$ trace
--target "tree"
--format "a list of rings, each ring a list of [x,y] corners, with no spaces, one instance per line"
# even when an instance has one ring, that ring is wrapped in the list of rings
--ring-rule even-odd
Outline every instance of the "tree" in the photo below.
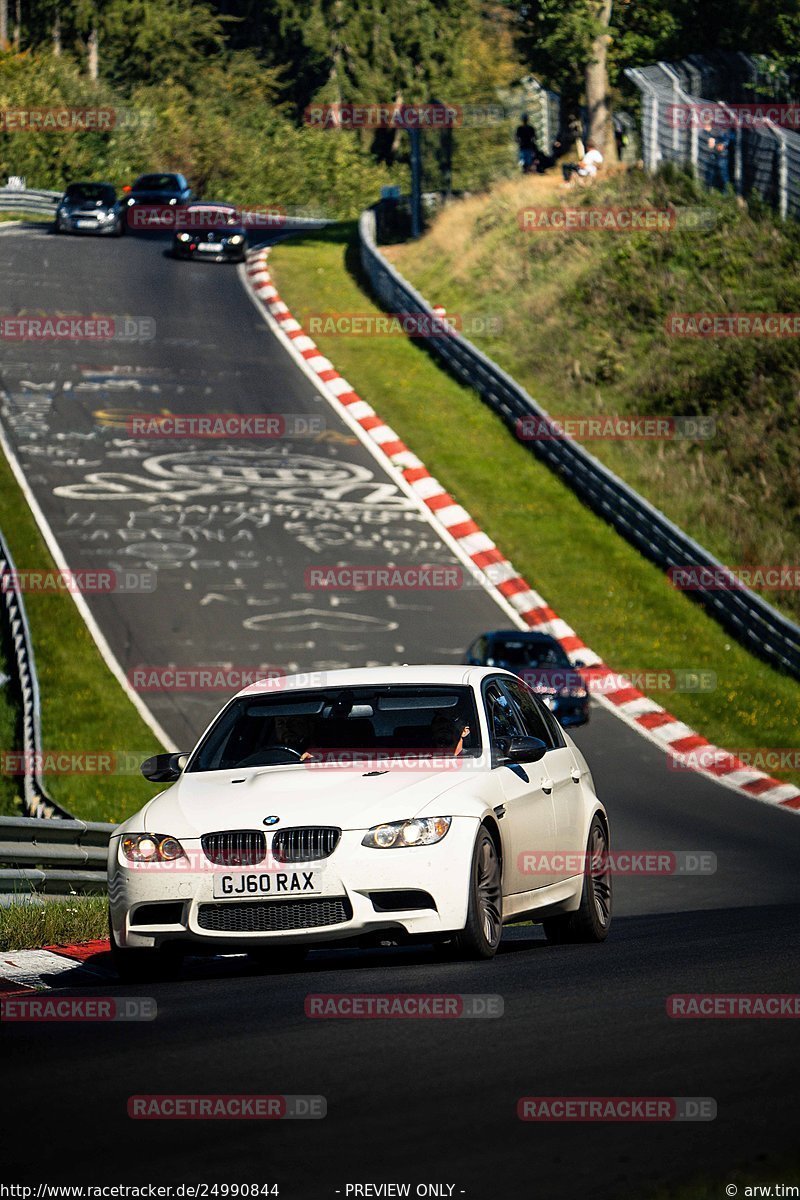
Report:
[[[587,106],[589,121],[589,136],[614,157],[611,107],[626,66],[654,61],[674,48],[676,31],[680,28],[675,2],[668,11],[660,0],[553,0],[507,0],[515,16],[518,43],[533,72],[545,83],[561,94],[565,117],[576,116],[582,104]]]
[[[609,43],[611,39],[609,29],[612,11],[612,0],[601,0],[596,7],[596,22],[591,30],[591,44],[585,68],[585,91],[588,114],[588,139],[601,150],[607,160],[617,161],[617,153],[610,111],[609,88],[607,60]]]

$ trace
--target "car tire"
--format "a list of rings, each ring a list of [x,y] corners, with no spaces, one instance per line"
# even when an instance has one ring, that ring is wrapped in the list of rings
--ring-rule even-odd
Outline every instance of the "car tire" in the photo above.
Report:
[[[502,874],[500,857],[494,840],[486,827],[481,826],[474,846],[470,870],[468,911],[466,923],[449,944],[452,956],[467,959],[490,959],[496,954],[502,935]]]
[[[176,943],[168,943],[160,947],[149,949],[120,948],[117,944],[109,917],[109,934],[112,965],[123,982],[147,982],[179,976],[181,968],[183,955]]]
[[[609,843],[606,827],[600,817],[595,814],[590,827],[587,844],[583,886],[580,905],[575,912],[543,920],[543,927],[547,941],[554,944],[577,943],[598,943],[606,940],[612,920],[613,896],[611,869],[608,861]]]

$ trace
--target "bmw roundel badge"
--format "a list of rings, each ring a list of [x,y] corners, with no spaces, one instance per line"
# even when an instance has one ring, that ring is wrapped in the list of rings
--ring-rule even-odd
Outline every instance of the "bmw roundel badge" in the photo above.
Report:
[[[275,815],[271,815],[263,818],[263,824],[266,826],[273,826],[279,823],[280,818]]]

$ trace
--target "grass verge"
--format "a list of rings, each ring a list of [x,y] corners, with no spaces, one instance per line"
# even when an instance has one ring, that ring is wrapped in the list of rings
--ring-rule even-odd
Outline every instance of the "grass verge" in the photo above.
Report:
[[[8,212],[4,213],[0,213],[0,223],[17,222],[21,221],[28,222],[35,222],[45,224],[52,224],[54,218],[41,214],[17,212]]]
[[[642,558],[524,448],[476,395],[442,371],[421,345],[403,337],[371,338],[320,334],[314,340],[354,387],[423,459],[428,468],[498,544],[523,575],[588,644],[618,671],[702,669],[715,673],[716,688],[704,692],[650,691],[651,697],[719,745],[732,750],[765,747],[800,747],[798,685],[748,654],[684,594],[674,591],[660,570]],[[305,324],[312,313],[379,313],[367,294],[360,272],[354,223],[278,244],[270,260],[277,288],[297,319]],[[776,776],[800,784],[799,771],[775,771]],[[480,630],[463,628],[464,647]]]
[[[722,560],[734,566],[796,564],[800,559],[800,445],[796,435],[800,409],[800,349],[796,338],[744,336],[702,338],[671,335],[671,313],[795,313],[800,299],[796,267],[800,244],[800,228],[753,203],[746,209],[733,197],[710,193],[687,177],[668,169],[653,178],[640,172],[618,173],[585,189],[564,190],[554,175],[514,180],[444,209],[422,240],[388,248],[388,255],[428,299],[463,317],[468,335],[556,417],[636,416],[673,418],[703,416],[714,421],[713,437],[639,440],[589,440],[586,448]],[[594,209],[701,211],[711,227],[640,232],[523,230],[519,220],[544,220],[551,205]],[[800,619],[800,591],[764,591],[771,604]]]
[[[32,636],[42,702],[42,738],[44,751],[127,753],[145,751],[152,754],[162,749],[152,731],[146,726],[106,666],[70,594],[29,593],[24,599]],[[158,790],[139,775],[86,774],[48,775],[44,781],[52,797],[78,818],[119,823]],[[0,453],[0,524],[18,569],[56,569],[29,508],[4,456]],[[7,712],[2,698],[9,695],[4,688],[0,695],[0,749],[20,749],[13,739],[14,717]],[[0,800],[12,811],[16,783],[0,773]]]
[[[65,945],[107,937],[108,931],[107,900],[105,896],[76,896],[63,899],[49,900],[41,904],[22,903],[0,908],[0,951],[35,949],[51,945]]]

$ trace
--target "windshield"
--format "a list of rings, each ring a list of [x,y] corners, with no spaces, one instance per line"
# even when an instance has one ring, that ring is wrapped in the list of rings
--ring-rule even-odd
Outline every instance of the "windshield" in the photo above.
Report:
[[[154,174],[141,176],[133,186],[133,190],[158,191],[162,191],[169,192],[181,190],[176,176],[169,174]]]
[[[481,745],[476,709],[470,687],[428,687],[388,686],[324,689],[244,697],[234,700],[221,714],[202,741],[187,767],[187,772],[231,769],[309,761],[352,762],[378,754],[385,758],[473,756],[480,753]]]
[[[106,205],[112,205],[117,198],[113,188],[107,185],[87,183],[70,185],[67,189],[65,195],[66,200],[73,201],[95,203],[99,202]]]
[[[564,650],[555,642],[542,642],[520,639],[516,640],[495,641],[491,648],[491,655],[497,663],[503,663],[512,668],[520,667],[557,668],[570,667],[570,662]]]
[[[240,227],[241,221],[239,213],[233,208],[218,206],[198,206],[192,205],[183,210],[181,214],[181,227],[188,229],[198,228],[233,227]]]

